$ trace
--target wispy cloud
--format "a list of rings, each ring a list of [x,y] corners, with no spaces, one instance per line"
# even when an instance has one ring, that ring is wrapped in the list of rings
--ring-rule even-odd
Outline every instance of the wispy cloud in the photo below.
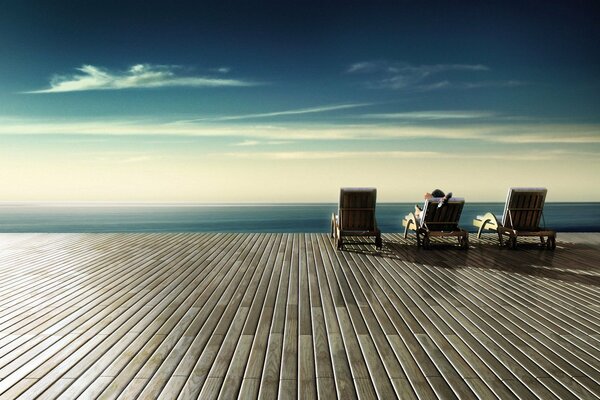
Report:
[[[233,152],[218,154],[221,156],[225,156],[237,158],[254,159],[281,160],[311,160],[334,159],[363,158],[430,158],[439,156],[441,153],[436,152],[416,151],[313,151],[289,151],[287,152]]]
[[[49,88],[25,92],[30,94],[101,90],[117,90],[139,88],[188,87],[234,87],[258,85],[260,83],[236,79],[226,79],[202,76],[184,76],[176,74],[179,68],[174,66],[143,64],[137,64],[122,72],[117,72],[91,65],[85,65],[76,69],[79,73],[68,75],[56,75],[51,80]]]
[[[432,120],[466,120],[487,118],[496,117],[495,113],[484,111],[437,111],[433,110],[431,111],[399,112],[400,113],[381,113],[365,114],[360,117],[376,119],[401,120],[414,121],[423,120],[429,121]]]
[[[163,156],[156,154],[121,151],[102,151],[100,152],[95,152],[81,153],[80,156],[85,159],[100,162],[114,164],[130,164],[150,162],[162,159]]]
[[[566,124],[534,123],[501,123],[495,122],[460,124],[427,124],[426,121],[394,125],[377,123],[341,124],[247,124],[197,123],[175,124],[168,121],[156,121],[127,119],[121,120],[72,120],[67,122],[55,120],[17,120],[10,118],[0,120],[0,135],[28,135],[115,136],[119,135],[177,137],[228,137],[243,140],[277,143],[282,142],[309,140],[320,141],[359,140],[420,139],[466,140],[512,144],[521,143],[600,144],[600,124]],[[429,117],[424,114],[421,118]]]
[[[260,144],[262,142],[255,140],[244,140],[244,141],[236,143],[235,143],[232,145],[239,146],[256,146]]]
[[[502,81],[454,81],[447,76],[453,72],[470,72],[475,73],[488,72],[490,68],[481,64],[447,64],[415,65],[404,62],[370,61],[354,63],[348,67],[346,72],[352,74],[362,74],[370,77],[365,83],[366,87],[382,89],[429,91],[451,88],[470,89],[489,87],[510,87],[524,84],[517,80]]]
[[[526,161],[539,161],[560,159],[561,157],[577,155],[578,154],[568,152],[560,151],[541,152],[535,151],[516,153],[500,153],[447,152],[421,151],[289,151],[287,152],[233,152],[213,154],[213,156],[243,159],[270,160],[292,161],[301,160],[330,160],[353,159],[416,159],[427,160],[432,159],[436,160],[445,159],[474,159],[497,160]]]
[[[455,84],[456,87],[468,89],[482,88],[491,87],[516,87],[520,86],[527,85],[527,82],[520,81],[516,80],[507,80],[505,81],[494,81],[468,82],[460,82]]]
[[[537,143],[556,144],[587,144],[600,143],[600,135],[568,135],[565,131],[565,136],[557,136],[550,134],[517,134],[494,137],[491,141],[500,143],[517,144],[533,144]]]
[[[263,145],[274,146],[282,145],[290,143],[289,141],[280,141],[268,140],[264,141],[252,140],[243,140],[245,141],[238,142],[233,144],[233,146],[238,146],[247,147]]]
[[[269,118],[273,117],[308,114],[321,113],[369,106],[373,103],[354,103],[352,104],[330,105],[299,109],[278,111],[274,112],[260,113],[212,117],[199,118],[181,121],[177,123],[184,123],[206,121],[227,121],[251,119]]]
[[[353,64],[347,69],[347,72],[352,73],[364,73],[383,72],[395,74],[409,74],[421,76],[426,76],[438,73],[452,70],[475,71],[488,71],[490,67],[480,64],[444,64],[422,65],[413,65],[409,63],[403,62],[371,61],[366,61]]]
[[[130,157],[119,160],[120,163],[130,164],[131,163],[138,163],[152,161],[156,159],[158,157],[144,156],[136,156],[134,157]]]

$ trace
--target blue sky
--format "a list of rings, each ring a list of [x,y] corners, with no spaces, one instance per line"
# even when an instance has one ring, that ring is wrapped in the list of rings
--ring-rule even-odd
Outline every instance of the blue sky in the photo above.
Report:
[[[598,15],[592,1],[558,2],[491,2],[454,5],[447,2],[329,2],[140,2],[11,1],[0,3],[0,165],[5,186],[2,200],[191,201],[207,202],[286,201],[334,201],[340,186],[377,186],[384,201],[411,201],[437,186],[473,200],[501,201],[508,186],[548,186],[550,200],[600,200],[600,190],[590,184],[596,180],[600,142],[600,63]]]

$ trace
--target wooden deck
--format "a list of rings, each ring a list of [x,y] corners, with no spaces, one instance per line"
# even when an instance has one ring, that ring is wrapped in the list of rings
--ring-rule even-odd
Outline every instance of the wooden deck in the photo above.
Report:
[[[395,234],[385,235],[383,252],[376,253],[373,246],[349,245],[343,253],[335,250],[326,234],[0,234],[0,398],[190,398],[317,398],[477,398],[600,398],[600,249],[594,245],[559,242],[554,253],[526,245],[514,251],[472,238],[468,252],[442,245],[423,251]]]

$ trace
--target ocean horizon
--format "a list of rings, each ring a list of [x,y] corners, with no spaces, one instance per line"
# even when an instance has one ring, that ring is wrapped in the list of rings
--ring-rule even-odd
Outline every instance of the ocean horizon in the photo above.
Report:
[[[0,233],[21,233],[30,232],[53,233],[94,232],[102,233],[111,232],[329,232],[331,214],[337,211],[337,203],[151,203],[133,202],[129,203],[115,202],[6,202],[0,204]],[[544,214],[545,226],[560,232],[600,232],[600,202],[550,202],[545,205]],[[377,223],[383,232],[404,232],[401,223],[403,216],[414,210],[414,203],[377,203]],[[504,202],[475,202],[466,204],[461,217],[461,227],[472,232],[476,231],[472,224],[472,219],[489,211],[499,215],[503,212]]]

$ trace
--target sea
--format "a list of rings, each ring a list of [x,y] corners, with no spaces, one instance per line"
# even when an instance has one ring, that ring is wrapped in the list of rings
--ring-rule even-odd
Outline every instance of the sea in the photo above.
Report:
[[[0,233],[37,232],[49,233],[56,232],[235,232],[329,232],[331,216],[337,209],[336,203],[261,204],[190,204],[106,203],[0,203]],[[544,215],[545,226],[560,232],[600,232],[600,202],[576,203],[557,202],[545,204]],[[414,203],[378,203],[376,212],[378,224],[382,232],[403,232],[402,221],[403,216],[414,210]],[[499,215],[503,212],[504,203],[466,203],[461,219],[461,227],[474,232],[472,219],[489,211]]]

